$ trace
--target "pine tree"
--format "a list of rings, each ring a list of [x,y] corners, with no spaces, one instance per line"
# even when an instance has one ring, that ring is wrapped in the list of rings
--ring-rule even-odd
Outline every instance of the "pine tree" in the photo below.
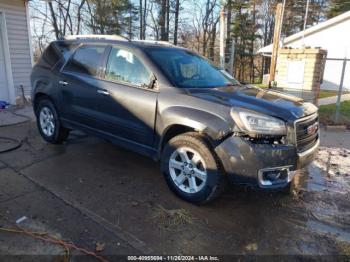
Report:
[[[94,22],[87,25],[92,28],[93,33],[108,34],[125,34],[129,36],[133,36],[133,22],[135,21],[137,11],[132,3],[128,0],[91,0],[91,6],[92,10],[91,12],[91,16]]]
[[[285,12],[284,16],[282,36],[286,37],[303,30],[306,10],[307,1],[303,0],[290,0],[286,2]],[[323,18],[324,7],[326,2],[325,0],[310,0],[309,4],[309,8],[307,20],[306,27],[312,26],[320,22]]]
[[[233,39],[235,43],[235,76],[240,80],[248,80],[252,82],[254,78],[254,55],[256,40],[261,37],[259,32],[260,26],[257,22],[258,11],[257,5],[260,1],[252,0],[242,0],[238,1],[233,1],[230,6],[231,6],[232,10],[231,9],[233,19],[231,26],[231,30],[232,30],[230,34]]]
[[[339,15],[345,12],[350,11],[350,0],[331,0],[330,7],[327,13],[327,18],[331,18]]]

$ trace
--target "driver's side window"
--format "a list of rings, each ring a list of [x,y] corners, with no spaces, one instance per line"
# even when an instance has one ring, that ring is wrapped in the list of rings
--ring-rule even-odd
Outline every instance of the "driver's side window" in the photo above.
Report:
[[[135,55],[131,52],[127,50],[120,48],[113,47],[110,54],[107,65],[106,69],[105,78],[111,81],[122,82],[139,86],[146,86],[150,83],[151,77],[151,73]]]

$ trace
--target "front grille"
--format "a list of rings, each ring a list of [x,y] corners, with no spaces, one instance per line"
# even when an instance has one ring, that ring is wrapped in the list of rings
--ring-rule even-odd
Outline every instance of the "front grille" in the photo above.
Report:
[[[318,129],[319,128],[318,121],[318,115],[317,114],[295,121],[296,141],[297,151],[299,152],[303,152],[313,147],[316,143],[319,138],[319,134]],[[310,132],[309,133],[308,128],[313,126],[316,122],[317,124],[317,129],[313,128],[315,132]]]

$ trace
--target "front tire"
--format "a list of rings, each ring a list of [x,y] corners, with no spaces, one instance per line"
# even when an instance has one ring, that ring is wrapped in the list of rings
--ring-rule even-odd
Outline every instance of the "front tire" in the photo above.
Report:
[[[225,178],[221,171],[220,164],[215,155],[212,151],[203,137],[196,133],[187,133],[173,138],[168,142],[163,151],[161,163],[161,168],[170,189],[181,198],[189,202],[196,203],[206,203],[211,201],[218,197],[223,191],[225,183]]]
[[[41,99],[38,103],[36,110],[37,125],[40,133],[44,140],[50,143],[55,144],[60,144],[68,137],[69,133],[69,129],[63,127],[60,121],[57,111],[54,106],[52,102],[48,99]]]

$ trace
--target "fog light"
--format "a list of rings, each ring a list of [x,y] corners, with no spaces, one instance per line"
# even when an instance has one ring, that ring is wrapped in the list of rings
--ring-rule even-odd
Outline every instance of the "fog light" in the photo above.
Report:
[[[258,178],[260,186],[263,187],[270,187],[287,184],[291,179],[293,176],[288,174],[293,172],[289,172],[289,167],[277,167],[275,168],[271,168],[263,169],[259,170],[258,174]]]
[[[284,169],[285,170],[275,170],[263,172],[263,178],[264,180],[268,180],[272,182],[276,181],[277,180],[286,180],[288,176],[288,170]]]

